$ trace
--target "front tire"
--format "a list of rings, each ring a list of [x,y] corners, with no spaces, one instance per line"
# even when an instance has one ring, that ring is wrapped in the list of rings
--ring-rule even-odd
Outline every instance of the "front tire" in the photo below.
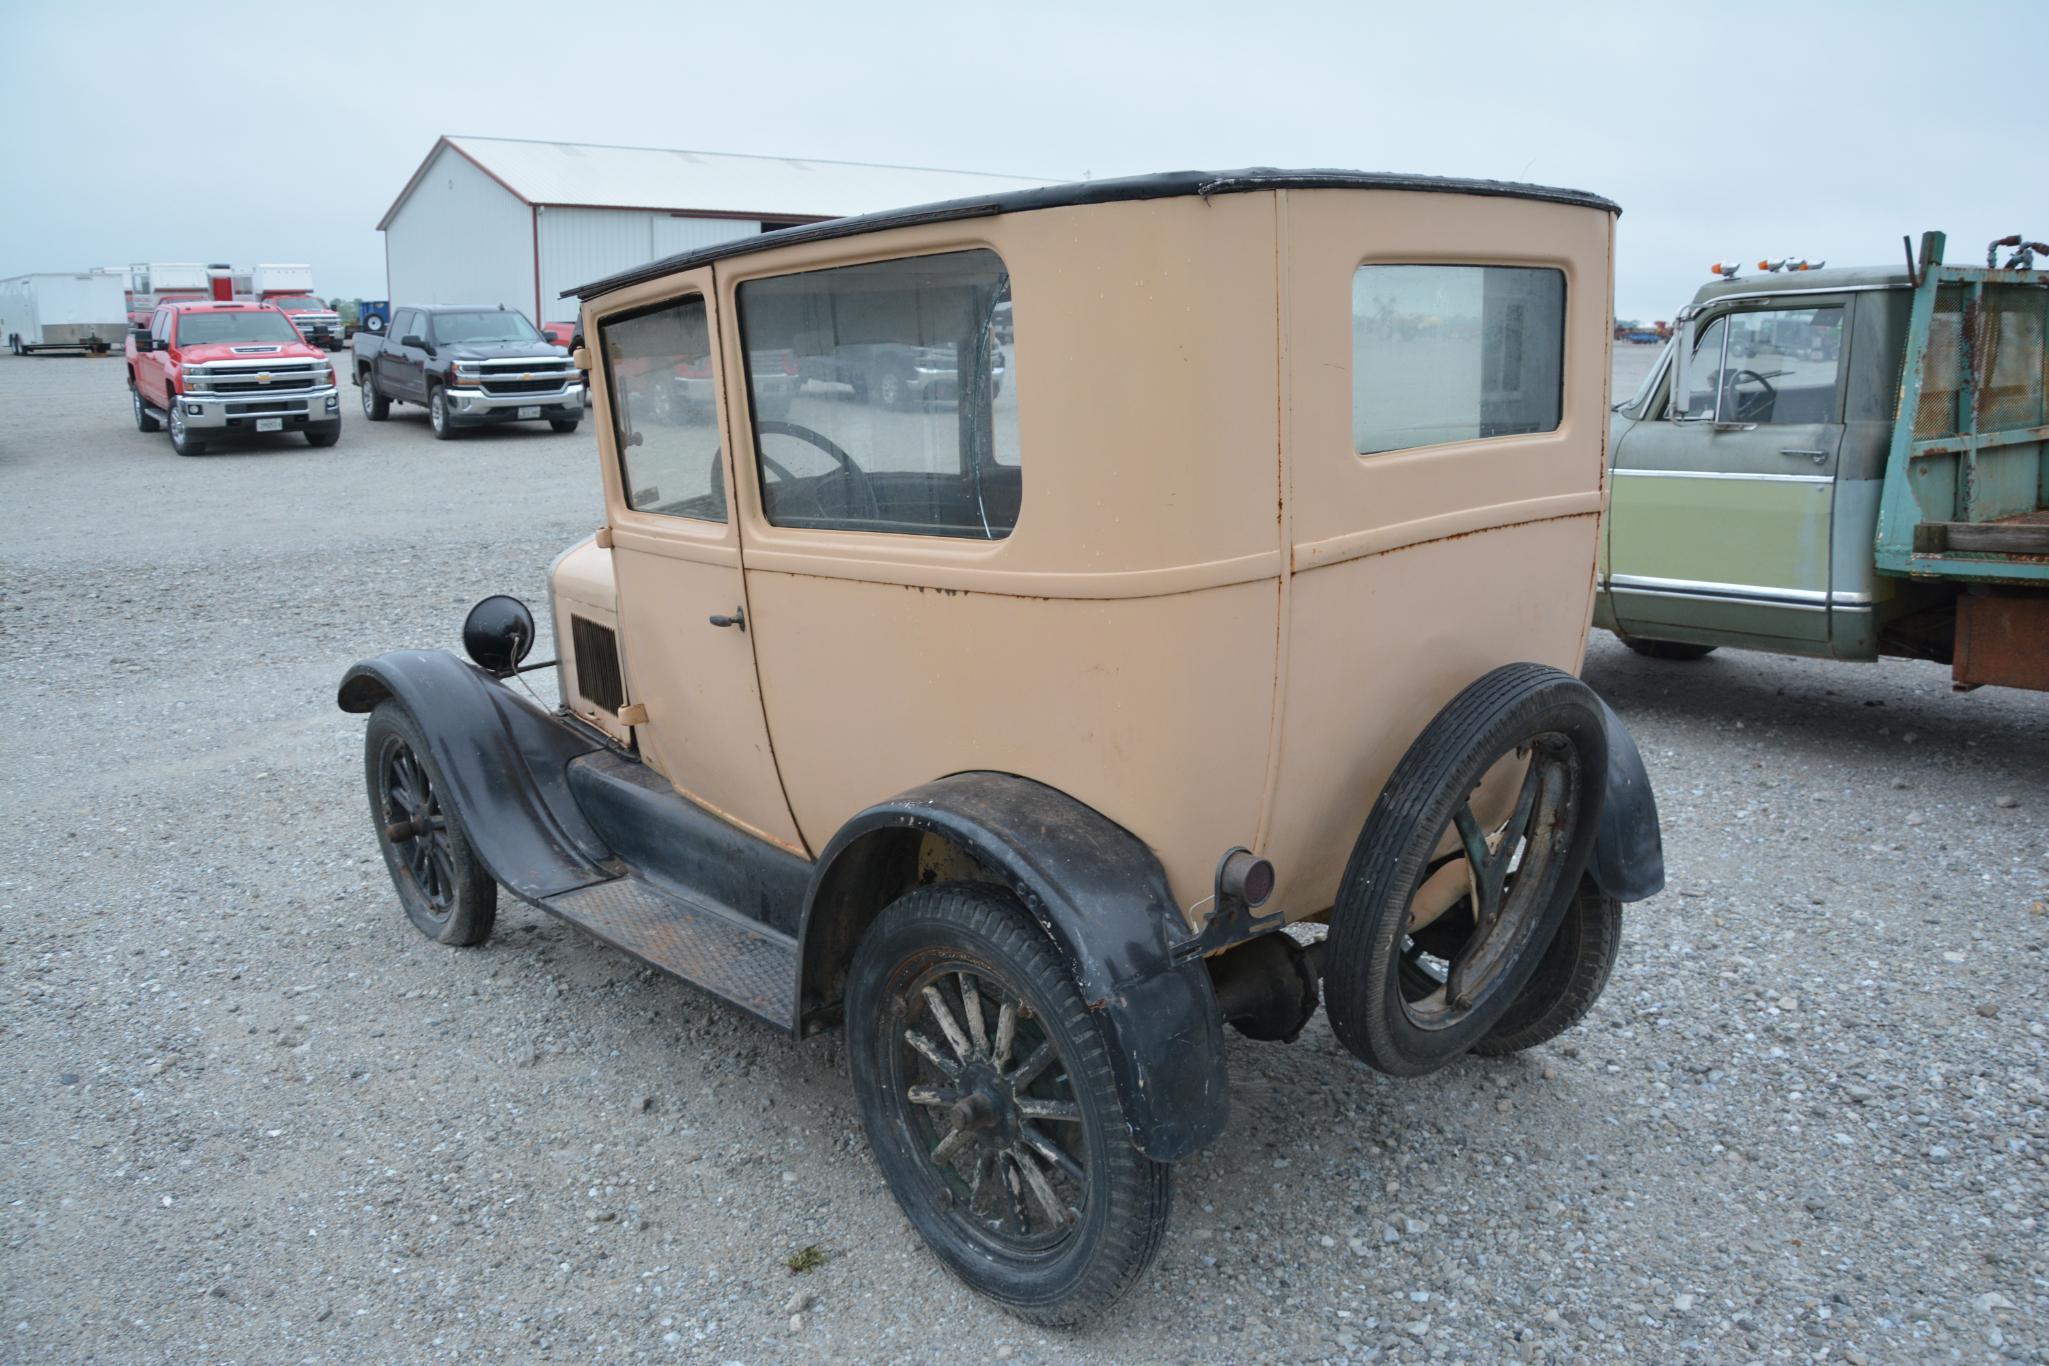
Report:
[[[141,397],[139,390],[131,384],[131,395],[134,418],[139,431],[146,433],[155,433],[161,430],[161,423]]]
[[[445,798],[446,788],[416,722],[397,700],[388,698],[374,709],[366,733],[366,785],[379,845],[407,916],[421,933],[441,944],[464,947],[483,943],[494,927],[497,887],[470,847],[458,813]]]
[[[174,392],[168,397],[170,418],[169,431],[172,448],[180,456],[196,456],[204,454],[207,448],[205,441],[192,435],[187,424],[182,404],[178,402]]]
[[[960,1280],[1027,1322],[1072,1325],[1109,1306],[1142,1275],[1164,1238],[1171,1207],[1171,1167],[1148,1159],[1133,1145],[1102,1033],[1054,948],[1010,893],[988,884],[951,883],[919,887],[900,898],[871,926],[854,958],[846,993],[849,1067],[869,1142],[893,1196],[935,1255]]]
[[[444,389],[437,386],[430,392],[429,405],[430,425],[436,438],[445,441],[455,439],[459,430],[447,406]]]
[[[574,433],[580,425],[580,419],[573,418],[571,419],[550,419],[550,426],[553,431],[560,434],[567,434]]]
[[[303,433],[310,447],[321,448],[331,447],[337,443],[339,435],[339,431],[308,431]]]
[[[1591,852],[1605,792],[1606,728],[1600,699],[1580,681],[1546,665],[1513,664],[1494,670],[1452,699],[1404,754],[1370,813],[1349,861],[1332,916],[1325,984],[1332,1031],[1357,1057],[1391,1076],[1419,1076],[1448,1064],[1484,1038],[1519,998],[1558,931]],[[1419,944],[1440,956],[1444,971],[1426,982],[1413,972]],[[1475,803],[1485,780],[1492,792]]]
[[[374,373],[365,373],[359,377],[360,397],[363,412],[366,420],[382,422],[388,419],[391,401],[378,390]]]

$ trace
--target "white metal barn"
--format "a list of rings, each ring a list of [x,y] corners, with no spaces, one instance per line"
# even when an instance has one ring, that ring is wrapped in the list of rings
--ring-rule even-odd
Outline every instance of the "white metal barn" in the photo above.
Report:
[[[715,243],[795,224],[934,201],[1007,192],[1050,183],[1042,180],[979,173],[683,151],[443,135],[377,225],[385,235],[389,299],[395,304],[478,303],[514,306],[539,321],[574,320],[577,302],[556,297],[564,290],[625,268]]]

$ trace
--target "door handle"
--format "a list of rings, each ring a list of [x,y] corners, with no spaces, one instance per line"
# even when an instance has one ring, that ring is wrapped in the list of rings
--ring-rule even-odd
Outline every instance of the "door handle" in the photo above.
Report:
[[[1825,450],[1812,448],[1782,448],[1780,454],[1790,456],[1802,456],[1810,458],[1815,464],[1822,464],[1826,462],[1828,454]]]
[[[746,628],[744,606],[736,608],[732,615],[713,615],[709,617],[709,623],[715,627],[737,627],[744,632]]]

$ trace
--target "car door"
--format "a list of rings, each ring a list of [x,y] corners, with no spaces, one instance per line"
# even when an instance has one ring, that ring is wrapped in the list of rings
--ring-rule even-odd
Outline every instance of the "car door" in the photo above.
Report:
[[[633,731],[644,759],[683,794],[733,823],[800,855],[808,856],[785,800],[765,722],[747,613],[738,530],[730,511],[731,449],[723,414],[724,380],[714,340],[717,324],[708,271],[664,279],[659,297],[637,299],[598,321],[598,347],[606,377],[600,408],[610,461],[611,539],[628,697],[646,712]]]
[[[423,353],[417,347],[404,344],[405,339],[422,335],[423,317],[418,309],[400,309],[378,356],[380,386],[388,396],[417,401],[423,400]]]
[[[169,359],[165,349],[169,344],[174,315],[170,310],[159,308],[154,316],[151,329],[154,348],[141,368],[138,377],[145,399],[168,412],[170,406]]]
[[[1729,303],[1694,318],[1678,346],[1662,417],[1629,424],[1615,444],[1608,538],[1608,588],[1615,621],[1625,634],[1654,638],[1817,647],[1827,642],[1833,493],[1842,429],[1842,384],[1845,306],[1841,300],[1760,300]]]

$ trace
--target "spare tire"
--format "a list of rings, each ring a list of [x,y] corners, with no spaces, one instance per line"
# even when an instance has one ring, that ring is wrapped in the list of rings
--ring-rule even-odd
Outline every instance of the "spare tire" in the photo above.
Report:
[[[1522,992],[1550,947],[1592,853],[1606,789],[1607,739],[1603,704],[1583,682],[1549,666],[1521,662],[1496,669],[1462,691],[1435,717],[1398,763],[1369,814],[1349,860],[1332,914],[1324,987],[1333,1031],[1357,1057],[1391,1076],[1421,1076],[1459,1057],[1487,1036]],[[1415,947],[1420,941],[1447,955],[1441,979],[1415,972]]]

